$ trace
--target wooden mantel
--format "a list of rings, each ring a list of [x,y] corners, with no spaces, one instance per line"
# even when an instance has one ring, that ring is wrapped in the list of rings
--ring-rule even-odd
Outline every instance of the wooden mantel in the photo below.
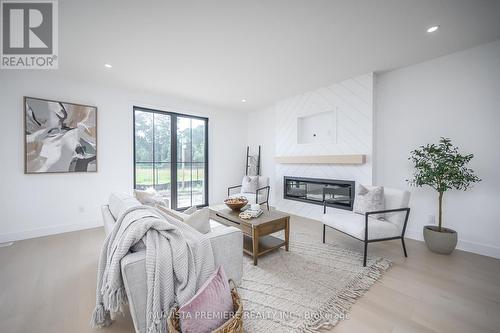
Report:
[[[342,155],[327,155],[305,156],[281,156],[275,157],[276,162],[282,164],[333,164],[356,165],[361,165],[366,163],[366,155],[360,154],[356,154],[348,155],[344,154]]]

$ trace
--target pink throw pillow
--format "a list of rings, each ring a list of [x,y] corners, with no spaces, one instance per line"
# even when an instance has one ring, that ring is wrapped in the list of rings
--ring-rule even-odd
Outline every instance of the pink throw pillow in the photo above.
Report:
[[[218,268],[199,289],[195,295],[185,304],[180,307],[178,311],[181,325],[181,329],[183,333],[207,333],[212,331],[223,325],[226,321],[233,317],[234,311],[230,287],[226,275],[222,266],[219,266]]]

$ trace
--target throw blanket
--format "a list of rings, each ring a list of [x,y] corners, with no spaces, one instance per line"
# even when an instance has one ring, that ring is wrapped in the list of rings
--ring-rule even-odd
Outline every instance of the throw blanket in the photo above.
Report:
[[[122,305],[128,304],[122,278],[120,261],[131,249],[145,246],[146,255],[147,299],[146,315],[147,319],[147,332],[152,333],[162,333],[166,331],[166,318],[173,303],[184,304],[189,300],[215,269],[214,260],[211,246],[208,237],[195,231],[184,223],[163,214],[157,209],[147,206],[137,206],[125,211],[115,224],[113,230],[106,238],[100,256],[98,267],[96,299],[96,307],[92,316],[91,325],[95,327],[102,327],[111,325],[111,313],[121,312]]]

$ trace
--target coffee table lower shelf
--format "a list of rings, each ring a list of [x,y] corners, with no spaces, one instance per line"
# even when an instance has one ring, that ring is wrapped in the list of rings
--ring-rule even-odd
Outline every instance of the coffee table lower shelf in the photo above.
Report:
[[[236,227],[242,231],[243,237],[243,252],[253,258],[253,264],[257,265],[258,261],[258,257],[274,250],[284,247],[287,252],[289,248],[290,215],[276,210],[268,211],[264,211],[259,217],[248,220],[243,219],[239,217],[239,213],[223,206],[213,206],[210,210],[210,217],[215,220],[225,225]],[[284,240],[271,235],[281,231],[284,231]]]
[[[256,254],[257,257],[279,248],[286,245],[286,241],[270,235],[269,235],[259,237],[258,254]],[[254,257],[253,246],[253,238],[247,235],[243,235],[243,249],[244,253],[248,254],[249,256]]]

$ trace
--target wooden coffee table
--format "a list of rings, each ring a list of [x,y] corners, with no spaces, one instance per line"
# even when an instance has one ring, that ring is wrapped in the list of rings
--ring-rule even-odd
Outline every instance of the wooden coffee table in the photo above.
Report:
[[[285,245],[285,250],[289,252],[289,233],[290,227],[289,225],[290,215],[279,211],[274,210],[270,211],[264,210],[263,214],[257,218],[253,218],[248,220],[239,218],[239,212],[233,211],[225,206],[219,205],[210,207],[210,217],[215,220],[225,225],[234,226],[238,228],[242,231],[244,237],[243,242],[243,252],[253,257],[253,264],[257,266],[258,257]],[[285,236],[285,240],[280,239],[270,234],[284,230]]]

